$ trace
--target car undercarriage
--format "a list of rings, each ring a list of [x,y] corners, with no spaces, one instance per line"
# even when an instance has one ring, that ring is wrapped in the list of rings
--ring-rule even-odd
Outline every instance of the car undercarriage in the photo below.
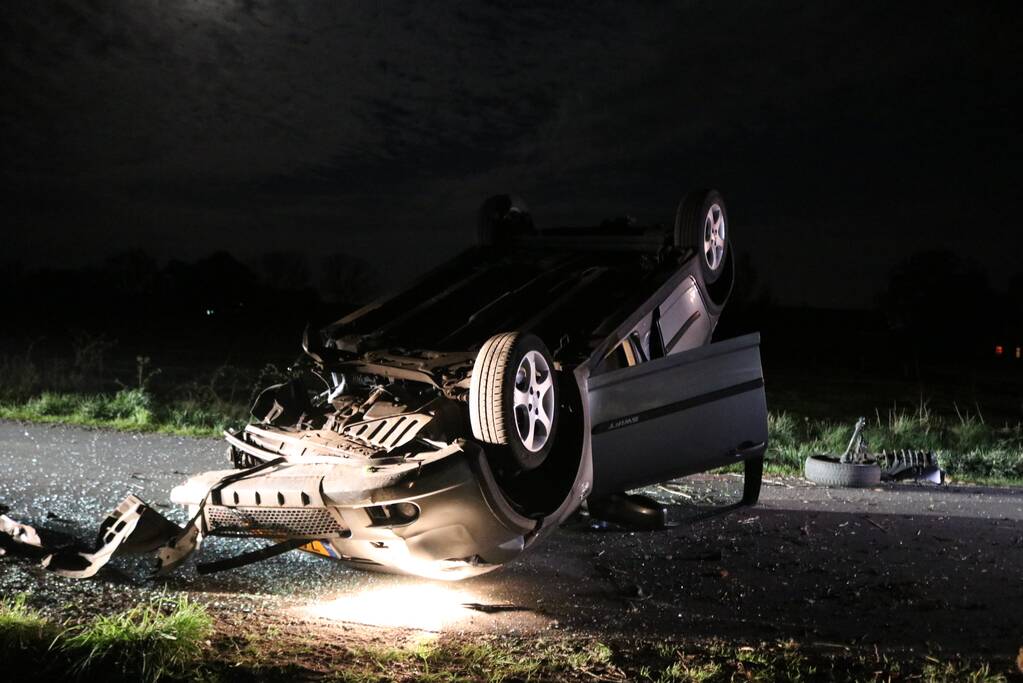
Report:
[[[95,553],[36,552],[50,569],[69,576],[90,576],[115,554],[155,551],[161,573],[179,566],[210,536],[260,537],[272,542],[263,549],[197,567],[200,572],[219,571],[298,548],[368,569],[455,580],[490,571],[516,558],[586,504],[591,513],[646,529],[659,526],[658,511],[626,490],[739,462],[746,463],[745,505],[756,501],[767,432],[758,335],[712,343],[714,329],[732,288],[734,265],[723,202],[715,191],[688,194],[678,209],[674,230],[613,220],[595,228],[536,229],[522,201],[510,196],[493,197],[481,206],[478,244],[403,289],[302,337],[303,357],[290,381],[264,389],[252,407],[252,423],[226,435],[229,467],[197,474],[172,490],[171,501],[189,508],[190,520],[182,529],[131,496],[103,524]],[[36,546],[25,531],[18,542]]]

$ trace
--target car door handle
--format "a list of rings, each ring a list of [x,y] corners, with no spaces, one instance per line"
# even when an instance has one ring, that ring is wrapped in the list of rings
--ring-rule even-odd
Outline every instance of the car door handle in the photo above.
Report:
[[[737,459],[746,457],[766,448],[767,442],[765,441],[757,443],[747,441],[740,444],[728,452],[729,456]]]

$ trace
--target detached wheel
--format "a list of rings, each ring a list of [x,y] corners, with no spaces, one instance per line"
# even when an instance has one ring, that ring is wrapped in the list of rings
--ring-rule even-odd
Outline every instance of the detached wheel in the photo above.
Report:
[[[682,248],[691,248],[696,252],[705,284],[715,283],[724,271],[725,262],[729,255],[728,243],[730,230],[725,203],[720,194],[715,190],[700,190],[688,193],[679,204],[676,215],[675,228],[675,246]]]
[[[533,232],[534,226],[528,207],[522,199],[516,195],[507,194],[492,196],[483,202],[479,210],[478,223],[478,243],[482,246],[492,246],[502,242],[511,235]]]
[[[822,455],[812,455],[807,458],[804,468],[804,475],[806,479],[815,483],[831,487],[871,487],[879,484],[881,479],[880,467],[876,464],[842,463],[837,457]]]
[[[525,471],[533,469],[543,463],[552,449],[558,421],[558,392],[553,360],[542,340],[531,334],[512,332],[492,336],[481,348],[474,364],[469,393],[470,421],[474,437],[484,443],[506,446],[515,465]]]

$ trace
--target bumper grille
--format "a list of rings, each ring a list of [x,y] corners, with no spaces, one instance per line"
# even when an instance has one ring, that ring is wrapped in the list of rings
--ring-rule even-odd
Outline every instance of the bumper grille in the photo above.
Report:
[[[337,523],[325,508],[305,509],[233,508],[222,506],[208,506],[205,511],[207,524],[211,534],[221,536],[307,536],[316,538],[343,535],[347,535],[347,531]]]
[[[414,413],[410,413],[369,420],[352,424],[346,427],[343,431],[344,435],[378,449],[391,450],[411,441],[425,425],[433,419],[431,415]]]

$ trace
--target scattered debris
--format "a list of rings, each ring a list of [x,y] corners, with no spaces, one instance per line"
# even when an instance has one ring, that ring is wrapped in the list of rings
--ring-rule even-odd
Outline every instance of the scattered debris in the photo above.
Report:
[[[47,511],[46,518],[53,521],[64,524],[75,524],[74,520],[69,519],[58,515],[51,511]]]
[[[875,527],[886,533],[888,532],[887,528],[885,527],[868,516],[865,516],[866,521]]]
[[[910,449],[903,449],[891,452],[884,450],[879,454],[870,452],[863,430],[866,424],[866,419],[862,417],[857,420],[847,448],[841,456],[829,455],[812,455],[807,458],[804,468],[804,476],[810,481],[827,486],[840,487],[871,487],[883,481],[904,481],[909,480],[939,484],[945,483],[945,472],[941,470],[936,453]]]
[[[8,554],[38,556],[38,550],[42,545],[41,539],[33,527],[21,524],[4,515],[0,515],[0,556]]]
[[[911,480],[942,484],[945,480],[945,473],[940,468],[937,455],[932,452],[928,452],[916,450],[903,449],[889,453],[884,449],[880,455],[874,455],[882,471],[882,479],[894,481]]]
[[[0,555],[10,555],[30,559],[56,574],[70,578],[87,578],[93,576],[115,555],[143,554],[157,550],[181,533],[181,528],[158,513],[134,495],[128,495],[102,523],[94,549],[82,550],[81,544],[75,543],[58,546],[46,543],[34,527],[16,522],[8,517],[0,515]]]
[[[495,613],[515,611],[535,611],[530,608],[510,603],[489,604],[472,602],[462,603],[462,606],[468,609],[490,614]]]

